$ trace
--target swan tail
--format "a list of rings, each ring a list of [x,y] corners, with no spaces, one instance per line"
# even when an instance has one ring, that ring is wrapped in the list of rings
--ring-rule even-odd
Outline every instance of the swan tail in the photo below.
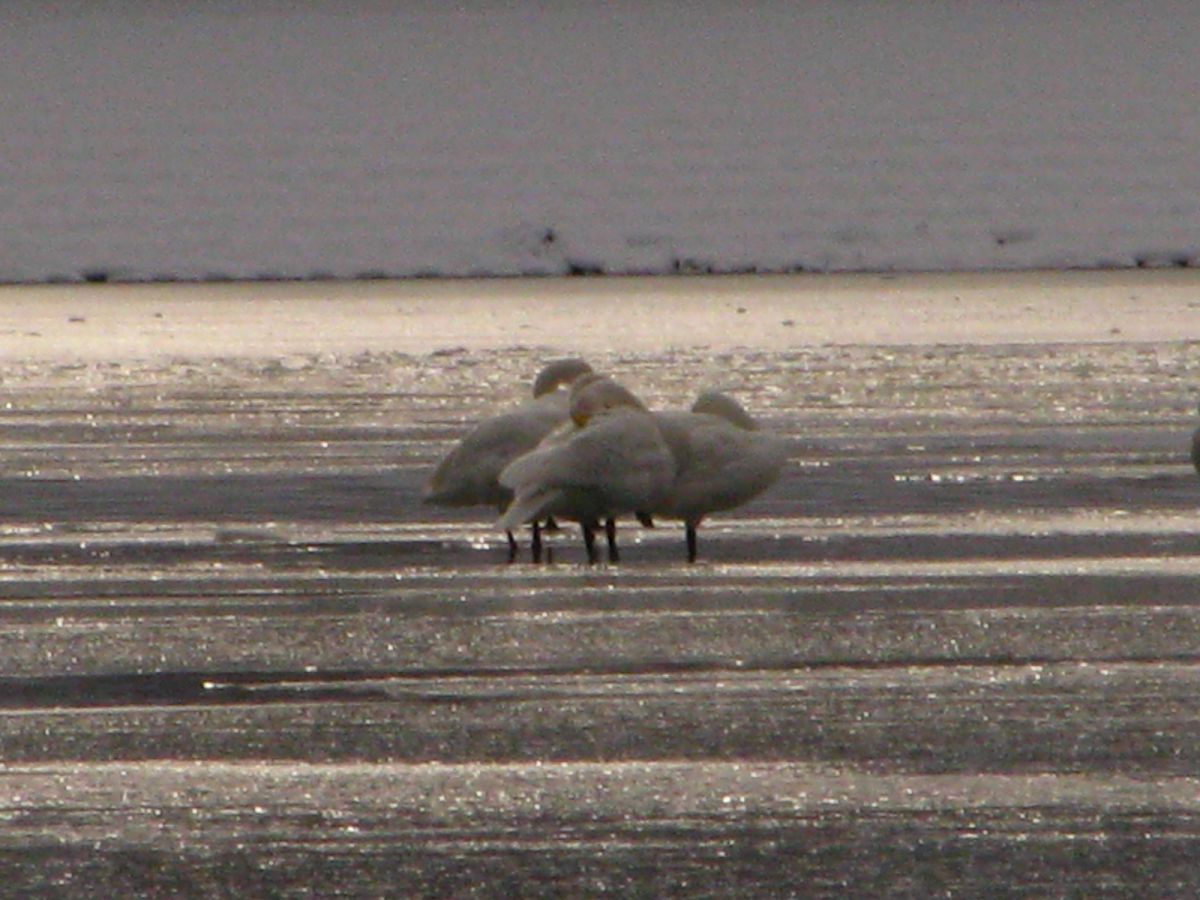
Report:
[[[515,530],[525,523],[545,517],[547,509],[552,506],[559,493],[555,491],[540,491],[525,495],[517,494],[498,522],[500,528],[507,530]]]

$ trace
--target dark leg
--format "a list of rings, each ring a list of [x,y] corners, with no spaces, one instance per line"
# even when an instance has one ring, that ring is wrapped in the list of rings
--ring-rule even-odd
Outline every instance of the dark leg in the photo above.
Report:
[[[553,517],[546,517],[544,528],[547,531],[559,531],[559,525]]]
[[[688,523],[686,527],[687,558],[689,563],[695,563],[697,556],[697,533],[695,525]]]
[[[597,561],[597,557],[595,545],[595,523],[582,522],[581,527],[582,531],[589,564],[595,564]]]
[[[608,517],[605,521],[605,531],[608,548],[608,558],[610,563],[615,563],[619,562],[619,555],[616,540],[616,523],[614,517]]]
[[[506,531],[509,552],[508,555],[508,562],[510,563],[514,562],[518,554],[518,545],[512,531]]]
[[[655,526],[651,514],[644,512],[639,512],[635,514],[639,522],[646,528],[654,528]]]
[[[540,523],[535,519],[532,523],[531,550],[532,563],[541,563],[543,547]]]

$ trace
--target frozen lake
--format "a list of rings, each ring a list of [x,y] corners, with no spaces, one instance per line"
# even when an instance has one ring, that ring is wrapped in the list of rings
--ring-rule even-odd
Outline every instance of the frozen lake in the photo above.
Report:
[[[994,892],[1133,897],[1195,893],[1199,844],[1200,481],[1187,459],[1200,363],[1194,339],[1200,281],[1192,272],[1144,272],[1115,276],[579,282],[16,289],[0,294],[0,659],[0,851],[7,895],[689,895],[921,896]],[[659,408],[684,407],[700,387],[722,386],[795,446],[785,477],[763,497],[701,529],[701,562],[687,566],[679,527],[623,525],[623,563],[587,568],[574,531],[554,535],[554,565],[510,564],[488,514],[423,508],[417,500],[428,469],[475,418],[517,399],[545,356],[582,353]]]

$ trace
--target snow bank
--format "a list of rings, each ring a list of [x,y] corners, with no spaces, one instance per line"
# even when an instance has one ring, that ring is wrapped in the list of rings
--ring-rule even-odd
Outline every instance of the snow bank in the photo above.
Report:
[[[572,355],[670,354],[677,350],[717,354],[737,350],[788,352],[816,346],[935,346],[1096,343],[1179,344],[1200,333],[1200,269],[1189,270],[874,274],[804,274],[783,276],[636,278],[438,279],[325,283],[54,285],[0,287],[0,385],[20,381],[27,363],[96,363],[119,370],[139,361],[188,362],[226,358],[270,360],[273,367],[312,356],[345,360],[364,354],[402,354],[426,360],[496,351],[522,359]]]
[[[0,10],[0,143],[0,280],[283,278],[624,272],[945,269],[1190,265],[1200,262],[1200,7],[1190,1],[1047,0],[1035,3],[982,0],[758,2],[382,3],[373,0],[180,4],[152,0],[54,4],[14,0]]]

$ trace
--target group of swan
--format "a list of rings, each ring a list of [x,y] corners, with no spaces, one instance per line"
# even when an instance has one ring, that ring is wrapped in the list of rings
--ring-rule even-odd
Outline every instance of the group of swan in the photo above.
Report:
[[[696,561],[698,526],[707,514],[740,506],[777,481],[789,451],[787,440],[757,431],[754,421],[735,400],[718,392],[703,393],[688,412],[652,412],[631,392],[607,376],[597,375],[583,360],[569,359],[549,363],[534,382],[534,398],[506,413],[481,422],[439,463],[426,488],[425,501],[445,505],[494,505],[502,514],[499,523],[509,538],[510,559],[516,558],[515,528],[531,523],[533,560],[541,560],[541,523],[560,518],[580,523],[589,562],[596,562],[595,534],[604,525],[610,562],[619,561],[615,522],[620,516],[634,514],[646,525],[657,517],[684,521],[688,562]]]

